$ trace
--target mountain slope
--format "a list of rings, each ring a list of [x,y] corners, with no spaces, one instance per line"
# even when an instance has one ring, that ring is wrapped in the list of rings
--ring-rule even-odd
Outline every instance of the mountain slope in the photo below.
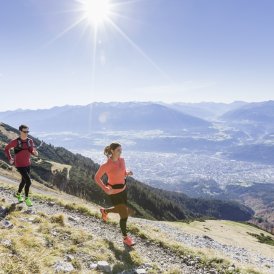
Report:
[[[234,110],[227,112],[220,117],[222,120],[242,122],[245,121],[263,123],[269,123],[273,122],[274,118],[274,101],[271,100],[269,101],[257,103],[251,103],[240,107]]]
[[[35,182],[32,188],[32,194],[34,201],[34,208],[30,211],[24,206],[11,205],[14,201],[13,194],[16,188],[16,183],[4,178],[0,178],[0,218],[4,218],[0,223],[1,228],[0,243],[0,254],[8,259],[0,261],[0,273],[19,273],[22,268],[29,273],[56,273],[57,269],[67,268],[67,272],[78,273],[102,273],[99,261],[105,261],[105,267],[112,268],[112,273],[121,273],[121,271],[139,268],[140,273],[175,274],[181,273],[188,274],[198,274],[213,273],[232,274],[239,273],[248,274],[270,273],[274,268],[273,246],[258,242],[253,235],[259,235],[262,231],[250,225],[232,222],[212,220],[204,222],[180,223],[152,221],[129,217],[129,230],[138,244],[131,251],[122,247],[117,215],[110,213],[110,219],[106,224],[99,219],[99,206],[84,201],[74,196],[47,188]]]
[[[191,198],[184,194],[180,193],[166,191],[151,187],[130,177],[128,178],[129,202],[130,206],[135,209],[137,216],[141,216],[147,218],[162,220],[180,220],[194,218],[210,217],[223,219],[238,220],[249,220],[254,213],[251,209],[235,202],[207,199],[197,199]],[[56,148],[51,145],[43,144],[39,150],[41,159],[33,159],[33,178],[42,183],[48,186],[57,188],[66,192],[106,206],[110,205],[105,193],[94,182],[93,178],[99,166],[90,159],[82,156],[78,154],[74,154],[63,148],[58,147]],[[4,124],[0,124],[0,142],[2,143],[0,151],[0,159],[5,160],[3,148],[10,138],[14,138],[18,132],[13,128]],[[62,169],[57,169],[53,170],[57,163],[64,166]],[[39,145],[40,141],[34,138],[35,145]],[[68,174],[68,169],[65,165],[71,166]],[[2,165],[8,169],[10,166]]]
[[[236,101],[228,104],[224,103],[205,102],[197,103],[183,103],[179,102],[170,104],[164,104],[174,109],[188,114],[197,117],[208,120],[214,120],[219,116],[225,113],[226,112],[231,111],[244,105],[248,103],[240,101]]]
[[[230,200],[234,200],[238,201],[251,208],[254,209],[255,213],[253,217],[249,222],[254,224],[274,235],[274,184],[268,183],[254,183],[250,185],[232,184],[222,187],[214,180],[209,180],[207,181],[187,182],[173,186],[173,190],[182,191],[191,197],[210,197],[215,199]]]

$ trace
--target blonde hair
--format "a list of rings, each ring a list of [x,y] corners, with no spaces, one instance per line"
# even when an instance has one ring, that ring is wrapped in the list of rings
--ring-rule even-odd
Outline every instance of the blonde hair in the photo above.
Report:
[[[104,150],[104,156],[105,154],[108,158],[112,156],[112,151],[110,150],[115,150],[116,148],[122,146],[118,143],[111,143],[111,144],[105,147]]]

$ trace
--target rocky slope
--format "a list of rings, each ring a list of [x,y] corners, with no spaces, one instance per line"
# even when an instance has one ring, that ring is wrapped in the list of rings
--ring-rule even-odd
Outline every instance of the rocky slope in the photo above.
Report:
[[[226,231],[228,237],[236,237],[225,243],[224,238],[225,233],[213,229],[218,226],[229,227],[222,221],[212,220],[204,222],[199,222],[200,229],[196,223],[165,222],[129,217],[129,229],[138,244],[132,249],[123,248],[116,215],[112,215],[109,223],[103,223],[99,217],[99,209],[97,205],[59,191],[50,189],[36,182],[33,183],[32,190],[34,205],[32,210],[27,210],[25,206],[12,205],[15,201],[13,194],[19,181],[1,176],[0,181],[0,198],[1,204],[0,213],[2,217],[0,240],[0,273],[42,273],[66,272],[71,273],[190,273],[202,273],[206,274],[229,273],[274,273],[274,246],[260,243],[246,232],[261,233],[262,231],[249,225],[230,222],[230,231]]]

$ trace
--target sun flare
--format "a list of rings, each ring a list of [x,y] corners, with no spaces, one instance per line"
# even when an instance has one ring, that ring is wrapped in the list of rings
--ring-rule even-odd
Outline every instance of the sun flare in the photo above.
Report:
[[[82,2],[83,6],[84,16],[89,22],[89,23],[97,25],[102,23],[108,19],[110,15],[111,9],[111,4],[110,0],[86,0]]]
[[[73,4],[67,9],[59,12],[65,14],[70,13],[74,14],[75,19],[72,23],[59,33],[52,39],[43,46],[47,47],[77,27],[82,26],[81,38],[82,36],[88,37],[89,43],[92,42],[90,49],[91,49],[92,70],[92,84],[95,85],[96,71],[96,65],[98,53],[97,47],[101,41],[101,38],[104,34],[104,38],[107,42],[108,38],[107,34],[113,32],[117,34],[121,37],[145,59],[155,69],[160,73],[160,75],[170,83],[173,81],[144,51],[123,29],[122,24],[128,24],[133,22],[132,18],[128,16],[127,11],[133,8],[132,5],[145,0],[72,0]],[[104,58],[104,62],[106,62],[106,58]],[[95,90],[94,86],[91,90]],[[104,46],[100,45],[101,49]]]

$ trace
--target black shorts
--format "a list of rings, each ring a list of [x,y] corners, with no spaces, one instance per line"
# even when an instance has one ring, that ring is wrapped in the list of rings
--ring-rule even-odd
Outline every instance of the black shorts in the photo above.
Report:
[[[113,194],[109,195],[111,202],[113,206],[120,204],[127,204],[127,188],[124,188],[126,189],[121,192],[116,194]]]

